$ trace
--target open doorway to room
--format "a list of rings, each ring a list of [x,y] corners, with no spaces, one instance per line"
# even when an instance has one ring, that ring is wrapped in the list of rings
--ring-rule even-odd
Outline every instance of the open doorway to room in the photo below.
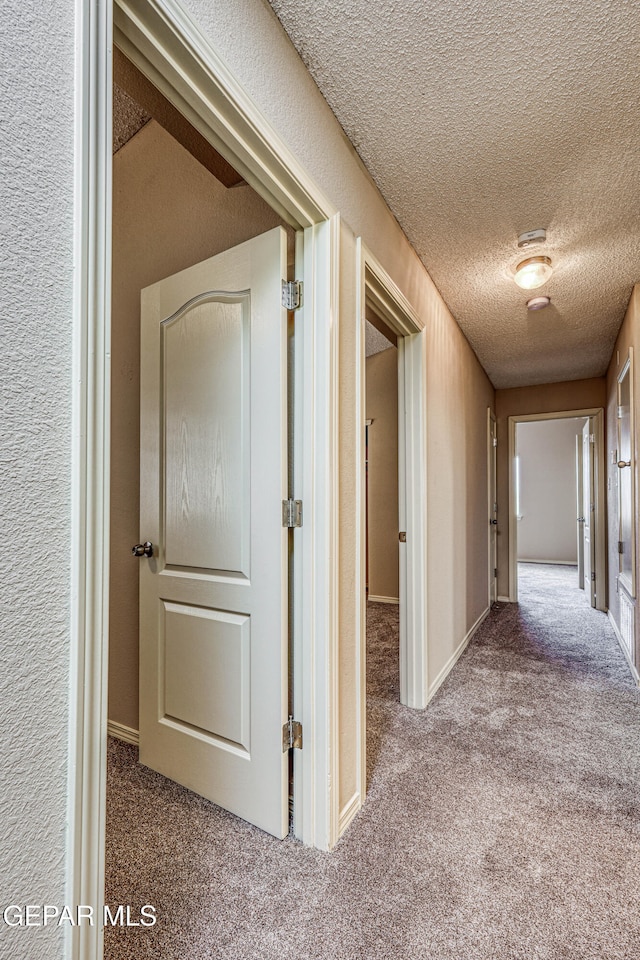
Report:
[[[397,337],[372,311],[368,309],[366,327],[366,451],[365,458],[366,498],[366,589],[368,602],[399,606],[399,546],[398,469],[398,362]]]
[[[138,727],[138,640],[139,618],[138,578],[143,559],[132,556],[131,549],[143,533],[140,527],[140,290],[281,225],[287,231],[289,269],[293,269],[294,233],[213,148],[207,144],[117,49],[114,55],[112,263],[112,351],[109,712],[110,732],[136,738]]]
[[[368,722],[367,731],[368,772],[370,778],[382,733],[387,701],[400,701],[400,650],[399,641],[400,609],[398,467],[398,361],[397,336],[371,308],[367,305],[365,331],[365,397],[365,467],[366,639],[366,670]]]
[[[358,513],[360,576],[358,594],[360,647],[359,660],[360,696],[360,788],[363,798],[375,763],[388,700],[423,709],[428,701],[426,586],[426,338],[423,321],[362,241],[357,241],[357,267],[360,284],[358,311],[360,322],[358,379],[361,417],[360,457],[357,464],[361,504]]]
[[[121,899],[135,870],[126,866],[126,835],[137,783],[153,781],[159,823],[168,824],[167,810],[178,784],[280,837],[288,832],[293,783],[291,757],[277,741],[251,789],[246,768],[260,759],[258,711],[273,713],[265,727],[282,730],[281,704],[290,713],[292,694],[290,637],[286,615],[293,533],[284,529],[279,506],[289,496],[292,434],[286,423],[292,407],[294,320],[281,303],[281,280],[293,279],[297,235],[118,50],[114,52],[111,371],[111,469],[107,820],[106,853],[108,898]],[[248,593],[262,571],[272,570],[267,631],[257,602]],[[266,489],[274,505],[271,532],[252,528],[267,513],[261,500]],[[253,691],[261,689],[274,704],[256,704]],[[273,648],[260,650],[269,632],[273,632]],[[145,855],[151,861],[158,855],[151,841]],[[145,818],[144,805],[138,802],[136,817]],[[275,450],[272,466],[265,443]],[[260,458],[259,474],[250,464]]]
[[[606,609],[605,582],[604,521],[603,510],[604,502],[602,452],[602,411],[577,411],[553,416],[510,418],[510,450],[511,472],[510,511],[511,599],[517,599],[524,588],[549,596],[568,591],[578,600],[601,610]]]
[[[591,535],[593,470],[592,465],[592,445],[584,445],[585,430],[590,435],[589,420],[585,418],[536,421],[518,424],[516,430],[516,496],[518,577],[530,579],[562,575],[562,582],[585,591],[585,566],[586,574],[587,598],[591,604],[592,549],[596,543]],[[587,482],[582,481],[586,472]]]
[[[287,575],[287,547],[291,532],[283,521],[286,490],[286,441],[276,445],[283,484],[270,519],[284,543],[281,565],[268,561],[295,584],[297,617],[310,608],[309,595],[321,597],[315,606],[329,625],[320,638],[306,627],[294,632],[293,645],[297,651],[304,636],[304,657],[294,658],[296,707],[304,716],[307,751],[294,751],[293,783],[304,781],[304,794],[298,789],[294,833],[307,843],[328,850],[337,840],[333,782],[319,771],[318,756],[333,755],[337,732],[325,686],[335,675],[334,638],[337,601],[328,566],[315,561],[330,554],[325,547],[336,513],[330,457],[338,390],[337,373],[326,361],[335,354],[337,334],[328,318],[336,315],[338,292],[328,281],[339,234],[335,209],[313,183],[196,26],[173,10],[142,0],[134,10],[122,3],[84,7],[80,25],[78,84],[76,247],[77,391],[73,401],[78,427],[75,478],[77,512],[75,516],[76,563],[72,571],[75,586],[74,627],[77,631],[72,738],[74,760],[70,824],[69,889],[73,903],[102,903],[104,884],[108,670],[109,527],[117,521],[118,491],[110,512],[111,396],[112,284],[112,43],[155,85],[231,169],[237,185],[224,188],[242,195],[245,180],[280,223],[219,253],[229,265],[229,253],[266,235],[278,234],[277,322],[272,327],[282,334],[278,360],[263,380],[278,384],[278,409],[286,415],[287,398],[283,379],[272,372],[287,368],[287,339],[293,324],[296,359],[295,423],[304,419],[305,429],[294,431],[296,495],[305,498],[305,527],[293,532],[299,546]],[[253,285],[218,277],[206,293],[178,303],[166,316],[176,331],[187,309],[218,303],[222,313],[246,315],[246,297],[224,299],[230,290],[246,294]],[[281,695],[277,722],[267,724],[283,775],[283,822],[288,823],[288,777],[290,752],[286,750],[288,638],[285,630],[277,658]],[[305,280],[306,298],[292,320],[285,307],[282,281],[287,275],[287,228],[294,230],[297,279]],[[102,956],[102,931],[99,925],[72,931],[73,957]],[[128,558],[134,545],[142,547],[137,559],[157,568],[164,557],[139,532],[121,539]],[[141,250],[131,246],[132,256],[143,260],[157,239],[152,229],[143,236]],[[218,619],[242,636],[244,613]],[[231,741],[243,736],[246,715],[241,709],[235,717]],[[242,638],[235,662],[243,667],[237,675],[248,676]],[[190,206],[194,234],[198,235],[203,210]],[[320,477],[333,494],[321,500],[314,493]],[[112,680],[124,669],[116,654],[111,665]],[[137,376],[126,358],[123,380]],[[152,228],[164,212],[158,203],[153,211]],[[283,594],[279,617],[286,623],[287,601]],[[253,356],[266,356],[254,340]],[[320,446],[308,439],[320,436],[327,440]],[[145,117],[139,130],[154,129]],[[120,497],[120,508],[128,510],[127,496]],[[184,583],[188,583],[196,567],[185,572]],[[189,388],[190,378],[181,371],[182,382]],[[235,388],[247,380],[236,375]],[[170,254],[174,237],[163,248]],[[178,675],[184,664],[177,656]],[[235,577],[222,578],[229,587]],[[133,412],[128,427],[136,427]]]

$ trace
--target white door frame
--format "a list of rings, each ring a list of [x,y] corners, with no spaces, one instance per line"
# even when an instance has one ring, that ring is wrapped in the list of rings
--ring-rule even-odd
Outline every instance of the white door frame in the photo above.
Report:
[[[298,432],[296,478],[304,505],[304,526],[299,530],[294,572],[297,612],[294,625],[296,708],[304,725],[305,749],[295,756],[296,835],[305,842],[327,850],[337,838],[332,792],[337,788],[336,778],[327,776],[337,754],[337,718],[334,700],[337,669],[337,575],[330,562],[337,535],[337,433],[338,215],[176,0],[76,0],[76,79],[74,260],[74,419],[72,589],[72,664],[67,903],[93,904],[100,912],[104,894],[104,846],[106,765],[109,536],[111,203],[111,52],[113,40],[289,224],[304,232],[304,243],[298,239],[296,255],[304,254],[305,305],[296,319],[298,369],[296,381],[305,429]],[[71,928],[69,954],[76,960],[99,960],[103,953],[101,924]]]
[[[583,472],[584,468],[583,455],[583,438],[581,434],[576,434],[576,534],[578,569],[578,585],[579,589],[584,589],[584,533],[580,518],[584,508],[583,481]]]
[[[399,529],[407,532],[406,546],[400,549],[400,607],[401,611],[400,662],[400,699],[403,704],[416,708],[425,708],[428,701],[427,601],[426,594],[427,550],[426,509],[427,476],[426,465],[426,336],[423,320],[359,237],[356,250],[358,335],[357,402],[357,422],[364,428],[366,406],[365,345],[365,305],[367,301],[398,337],[398,399]],[[356,514],[358,555],[357,626],[359,638],[358,672],[360,695],[360,792],[364,801],[366,786],[366,527],[365,509],[364,429],[358,431],[357,487],[358,499]]]
[[[622,554],[619,554],[617,577],[618,581],[631,598],[635,598],[637,590],[636,563],[636,502],[635,453],[635,401],[634,378],[634,351],[633,346],[629,346],[626,359],[623,363],[617,378],[617,404],[618,408],[616,420],[617,431],[616,438],[618,469],[630,469],[630,475],[631,554],[631,578],[624,576],[621,569]],[[622,459],[621,446],[621,425],[620,416],[622,383],[627,375],[629,379],[630,420],[629,424],[630,436],[630,445],[628,466],[619,467],[626,462]],[[618,478],[617,515],[618,538],[622,542],[622,486]]]
[[[488,603],[489,609],[493,602],[497,600],[497,575],[491,572],[497,568],[497,529],[491,530],[491,521],[496,518],[497,510],[495,506],[497,499],[497,449],[493,442],[494,438],[497,434],[496,430],[497,422],[495,414],[489,406],[487,412],[487,466],[488,514]],[[495,552],[492,548],[492,536],[494,537]]]
[[[601,407],[537,414],[509,416],[509,600],[514,603],[518,601],[517,578],[517,519],[515,511],[516,427],[517,423],[559,419],[592,417],[594,422],[595,446],[594,464],[596,497],[595,502],[595,536],[596,608],[602,611],[607,611],[606,600],[606,556],[605,521],[606,498],[605,481],[606,475],[604,433],[604,411]]]

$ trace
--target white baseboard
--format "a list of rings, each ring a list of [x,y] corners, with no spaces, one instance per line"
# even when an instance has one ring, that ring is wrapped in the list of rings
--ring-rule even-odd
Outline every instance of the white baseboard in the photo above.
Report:
[[[125,742],[137,746],[139,745],[139,731],[135,729],[114,721],[109,720],[107,724],[107,731],[108,735]]]
[[[338,832],[338,837],[342,836],[362,806],[360,793],[356,792],[352,797],[345,805],[339,815]]]
[[[543,564],[548,565],[564,565],[577,566],[577,560],[562,560],[540,559],[532,559],[518,558],[517,562],[520,563]]]
[[[620,647],[624,655],[636,685],[640,686],[640,675],[636,667],[631,660],[623,640],[618,626],[610,610],[606,611]]]
[[[452,655],[429,687],[427,698],[427,704],[433,698],[468,645],[473,636],[490,612],[490,608],[487,607],[475,622]]]
[[[498,596],[497,598],[497,602],[505,603],[509,603],[512,602],[509,596]]]
[[[399,599],[397,598],[381,596],[377,596],[369,594],[368,597],[368,601],[373,602],[391,604],[399,605]]]

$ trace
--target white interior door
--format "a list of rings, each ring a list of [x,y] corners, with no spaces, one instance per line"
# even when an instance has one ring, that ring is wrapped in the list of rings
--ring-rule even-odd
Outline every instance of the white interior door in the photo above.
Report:
[[[496,483],[497,471],[497,425],[495,417],[490,413],[489,417],[488,456],[489,492],[489,604],[495,603],[497,599],[497,489]]]
[[[619,582],[631,597],[636,596],[635,559],[635,518],[634,461],[633,449],[634,421],[632,347],[628,358],[618,378],[618,409],[617,413],[618,433],[618,547],[619,562],[618,573]]]
[[[141,557],[140,596],[140,762],[280,838],[288,833],[288,756],[283,751],[283,729],[288,709],[287,532],[282,525],[282,501],[287,495],[286,311],[281,307],[281,279],[286,276],[286,233],[280,227],[146,288],[142,293],[141,340],[141,540],[153,542],[152,558]]]
[[[577,554],[578,576],[578,585],[580,589],[584,589],[585,581],[584,572],[584,544],[585,544],[583,527],[584,521],[583,462],[583,437],[581,433],[576,436],[576,499],[577,521]]]
[[[583,508],[582,517],[584,518],[583,529],[584,549],[583,553],[584,561],[584,578],[585,588],[590,591],[590,604],[595,607],[595,541],[594,534],[595,526],[594,522],[595,506],[594,469],[594,445],[591,441],[593,427],[591,419],[588,419],[583,428],[582,439],[583,461],[583,473],[582,477],[583,491]]]

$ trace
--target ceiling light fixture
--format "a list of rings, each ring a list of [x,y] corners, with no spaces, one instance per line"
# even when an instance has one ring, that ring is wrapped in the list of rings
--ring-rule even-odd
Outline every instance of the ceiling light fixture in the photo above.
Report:
[[[539,310],[544,308],[549,305],[550,301],[550,297],[546,296],[538,296],[540,297],[535,297],[528,300],[526,305],[528,310],[533,311]]]
[[[514,276],[514,280],[517,285],[523,289],[527,290],[536,288],[544,284],[550,277],[552,273],[551,258],[544,256],[534,256],[520,262],[516,268]]]

